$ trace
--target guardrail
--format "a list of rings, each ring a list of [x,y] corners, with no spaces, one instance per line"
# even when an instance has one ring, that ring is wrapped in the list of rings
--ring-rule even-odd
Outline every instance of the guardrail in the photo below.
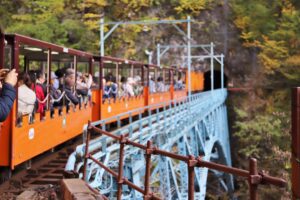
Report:
[[[227,93],[226,90],[216,90],[213,92],[210,91],[192,95],[190,98],[184,97],[178,99],[160,103],[140,108],[133,110],[108,118],[90,123],[94,126],[101,126],[101,129],[105,131],[107,127],[106,128],[106,124],[112,121],[116,121],[117,127],[118,129],[122,126],[121,121],[124,116],[128,116],[128,120],[130,125],[119,130],[113,131],[117,135],[126,135],[130,137],[137,131],[141,132],[144,131],[145,127],[153,128],[158,125],[154,123],[161,120],[162,122],[161,126],[165,128],[164,129],[170,126],[171,121],[166,119],[171,117],[172,123],[180,120],[178,119],[184,117],[184,111],[189,111],[190,114],[194,106],[199,106],[201,103],[206,105],[208,100],[211,106],[216,102],[223,102],[226,98]],[[74,170],[77,172],[81,165],[77,165],[77,169],[75,169],[75,164],[79,158],[83,157],[85,153],[85,145],[84,143],[76,147],[76,151],[71,154],[68,161],[65,169],[68,171]],[[97,149],[102,148],[102,152],[105,153],[108,147],[107,144],[111,143],[111,138],[97,138],[90,142],[89,151],[93,151]],[[86,136],[87,124],[83,128],[83,139],[85,142]],[[140,143],[145,142],[145,137],[138,137]],[[137,113],[137,121],[133,121],[133,113]],[[163,113],[159,113],[159,108],[163,109]],[[143,113],[147,113],[147,117],[142,116]],[[181,110],[181,116],[177,115]],[[149,138],[152,135],[148,134]]]
[[[280,178],[273,177],[258,171],[256,159],[252,158],[249,161],[249,171],[240,169],[202,160],[201,156],[195,157],[191,155],[188,156],[180,155],[165,151],[153,146],[151,141],[148,141],[146,146],[130,140],[124,135],[115,135],[96,127],[89,122],[87,128],[87,133],[84,158],[83,179],[85,179],[86,175],[88,159],[90,159],[114,177],[117,181],[118,186],[117,191],[117,199],[120,200],[122,197],[122,186],[127,185],[133,189],[143,194],[144,199],[162,199],[150,191],[150,177],[151,175],[150,170],[152,165],[151,162],[151,156],[158,155],[171,158],[186,163],[188,170],[188,199],[193,200],[195,193],[194,181],[195,177],[195,168],[204,167],[243,177],[248,179],[250,200],[258,200],[258,186],[261,184],[271,184],[280,187],[286,187],[287,182]],[[100,161],[93,157],[89,150],[90,133],[95,132],[101,135],[103,135],[119,142],[119,160],[118,173],[107,167]],[[144,189],[138,186],[123,177],[124,158],[125,146],[127,145],[135,147],[145,151],[146,172],[145,174]]]

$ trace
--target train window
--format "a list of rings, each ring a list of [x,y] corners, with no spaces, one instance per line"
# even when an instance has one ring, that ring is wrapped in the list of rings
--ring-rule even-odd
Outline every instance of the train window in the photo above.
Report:
[[[174,73],[174,78],[173,82],[174,86],[174,90],[184,90],[185,88],[185,72],[181,71],[179,71],[175,70]]]
[[[89,63],[87,62],[78,62],[77,65],[76,84],[76,92],[78,97],[80,101],[80,103],[79,107],[81,108],[81,103],[82,101],[85,105],[87,102],[88,98],[91,94],[91,93],[90,89],[93,83],[93,78],[91,74],[89,74]]]
[[[17,115],[18,119],[24,115],[34,116],[34,113],[40,113],[40,119],[44,118],[45,111],[48,100],[46,95],[47,91],[46,81],[46,77],[45,73],[47,68],[47,59],[48,51],[34,46],[24,45],[21,44],[19,47],[19,68],[17,69],[19,74],[18,81],[18,108]],[[34,117],[29,117],[31,123]],[[20,120],[17,121],[20,122]]]
[[[170,84],[170,74],[166,69],[150,67],[149,72],[149,92],[152,93],[156,93],[165,92],[169,90]]]
[[[105,60],[103,64],[102,72],[103,78],[102,76],[103,92],[103,101],[111,99],[111,98],[115,100],[117,98],[118,94],[118,87],[116,79],[117,73],[118,63],[116,62],[112,62],[108,60]]]
[[[142,95],[143,93],[142,73],[142,69],[140,65],[136,65],[126,62],[125,63],[121,62],[113,62],[105,60],[103,68],[103,98],[104,102],[108,99],[125,98]]]
[[[78,62],[77,65],[77,71],[83,73],[88,73],[89,71],[89,63],[85,62]]]
[[[141,66],[134,66],[133,71],[134,87],[134,92],[135,96],[143,95],[143,91],[144,87],[143,83],[142,70]]]

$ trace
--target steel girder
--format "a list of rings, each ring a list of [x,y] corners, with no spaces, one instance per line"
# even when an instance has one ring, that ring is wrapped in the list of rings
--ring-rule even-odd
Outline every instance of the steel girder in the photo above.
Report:
[[[227,95],[227,90],[221,89],[193,95],[188,99],[178,102],[173,102],[173,106],[170,105],[167,110],[165,106],[163,111],[148,116],[121,128],[113,133],[118,134],[129,133],[129,139],[144,144],[149,140],[153,141],[154,145],[161,149],[183,155],[192,155],[197,156],[201,155],[203,160],[217,162],[231,166],[231,160],[228,128],[227,113],[225,102]],[[151,177],[151,181],[152,191],[160,196],[164,199],[187,199],[187,169],[186,164],[172,159],[161,156],[152,156],[152,161],[153,165]],[[125,151],[125,159],[124,176],[135,184],[142,187],[144,181],[145,169],[145,163],[144,152],[136,148],[130,146],[126,146]],[[119,144],[114,142],[110,138],[102,137],[91,140],[89,151],[94,151],[93,156],[113,169],[117,169],[119,156]],[[117,182],[101,168],[91,161],[88,161],[88,171],[85,180],[94,188],[111,198],[115,197]],[[205,199],[207,184],[208,168],[195,168],[195,199]],[[66,169],[80,172],[82,168],[85,143],[78,146],[67,164]],[[231,175],[212,171],[220,185],[229,193],[233,191],[233,179]],[[124,187],[122,199],[142,199],[142,195],[128,187]],[[105,129],[104,120],[98,122],[94,122],[95,125],[102,124],[102,128]]]

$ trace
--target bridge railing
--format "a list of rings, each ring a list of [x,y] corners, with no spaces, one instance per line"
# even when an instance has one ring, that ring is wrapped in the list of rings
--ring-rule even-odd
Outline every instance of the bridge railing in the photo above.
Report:
[[[118,186],[117,191],[117,199],[120,200],[122,196],[122,186],[127,185],[133,189],[143,194],[144,199],[162,199],[150,191],[150,178],[151,174],[150,170],[152,165],[151,158],[154,155],[159,155],[185,162],[188,169],[188,199],[193,200],[195,193],[195,186],[194,182],[195,178],[195,167],[204,167],[247,178],[249,186],[249,191],[250,199],[254,200],[258,199],[258,186],[261,184],[269,184],[281,187],[286,187],[287,182],[283,179],[270,176],[262,172],[258,172],[257,163],[256,159],[252,158],[249,161],[249,171],[202,160],[200,155],[197,157],[180,155],[162,150],[153,146],[151,141],[148,141],[146,146],[130,140],[124,135],[115,135],[109,132],[100,129],[93,125],[89,121],[87,129],[83,173],[83,179],[86,178],[88,158],[93,161],[114,177],[116,178]],[[107,167],[100,161],[95,158],[89,151],[89,146],[90,136],[92,132],[94,132],[108,137],[119,142],[119,160],[118,173]],[[123,176],[124,158],[125,145],[130,145],[145,151],[146,169],[145,175],[144,188],[138,186],[128,180]]]

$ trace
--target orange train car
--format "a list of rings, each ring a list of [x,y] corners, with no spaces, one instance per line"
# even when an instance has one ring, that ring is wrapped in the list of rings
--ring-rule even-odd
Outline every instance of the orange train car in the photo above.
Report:
[[[0,165],[1,169],[12,169],[38,155],[81,134],[83,126],[89,120],[95,121],[108,118],[132,110],[142,107],[155,104],[173,99],[178,99],[187,96],[187,83],[188,77],[185,69],[179,70],[173,67],[167,67],[161,68],[155,65],[151,65],[140,62],[106,56],[102,57],[89,53],[68,48],[17,34],[6,35],[2,34],[0,37],[0,68],[14,68],[19,72],[39,69],[46,72],[46,85],[50,86],[51,72],[61,68],[73,68],[75,72],[88,73],[93,75],[94,83],[91,89],[89,100],[81,103],[77,106],[64,105],[59,108],[50,109],[50,105],[53,100],[49,94],[45,99],[46,105],[46,110],[42,117],[40,114],[20,116],[18,113],[18,96],[15,102],[11,112],[8,118],[1,124],[0,135]],[[192,91],[197,92],[203,90],[203,73],[191,71],[191,75]],[[125,78],[127,82],[133,80],[137,86],[134,95],[125,95],[120,93]],[[113,82],[119,90],[114,97],[107,96],[105,89],[109,76],[114,77]],[[152,86],[157,84],[161,82],[161,88],[157,89]],[[132,113],[135,115],[140,113]]]

